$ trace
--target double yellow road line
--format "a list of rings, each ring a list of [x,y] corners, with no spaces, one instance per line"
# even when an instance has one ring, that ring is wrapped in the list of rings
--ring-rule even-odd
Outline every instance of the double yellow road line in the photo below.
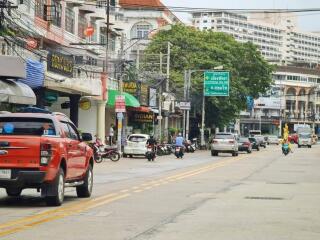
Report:
[[[42,212],[31,216],[25,217],[12,221],[0,225],[0,238],[5,236],[29,229],[44,223],[49,222],[73,215],[104,205],[126,198],[133,194],[139,193],[156,187],[187,178],[219,168],[227,165],[234,162],[241,160],[245,158],[244,156],[240,157],[234,158],[224,161],[207,165],[203,167],[188,171],[177,174],[167,177],[156,180],[126,189],[121,190],[117,192],[86,200],[77,201],[77,202],[68,204],[62,207]]]

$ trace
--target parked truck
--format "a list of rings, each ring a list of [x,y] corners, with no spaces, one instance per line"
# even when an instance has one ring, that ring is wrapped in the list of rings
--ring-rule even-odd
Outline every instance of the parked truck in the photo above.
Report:
[[[298,136],[298,148],[302,147],[300,146],[305,146],[311,148],[312,146],[312,130],[310,126],[309,125],[306,125],[298,127],[296,131]]]
[[[40,190],[48,205],[55,206],[61,205],[64,199],[64,187],[76,187],[77,197],[90,197],[92,192],[93,178],[93,150],[85,143],[92,140],[91,134],[84,134],[80,135],[76,127],[65,115],[58,113],[50,113],[46,114],[38,113],[9,113],[0,115],[0,188],[5,188],[8,196],[19,196],[24,188],[34,188]]]

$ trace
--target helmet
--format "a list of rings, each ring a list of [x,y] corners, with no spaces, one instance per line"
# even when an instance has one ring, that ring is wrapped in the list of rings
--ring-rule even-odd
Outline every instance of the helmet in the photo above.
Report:
[[[153,135],[152,136],[151,134],[150,139],[153,139]]]
[[[177,135],[180,137],[183,135],[180,133]]]

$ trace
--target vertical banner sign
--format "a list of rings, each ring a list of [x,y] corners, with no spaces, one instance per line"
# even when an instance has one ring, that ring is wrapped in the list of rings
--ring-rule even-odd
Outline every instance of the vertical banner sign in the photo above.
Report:
[[[208,71],[204,72],[204,96],[229,96],[229,80],[230,76],[229,72],[225,71]]]
[[[120,113],[126,112],[125,103],[125,96],[121,95],[117,95],[119,96],[116,96],[115,108],[115,112]]]

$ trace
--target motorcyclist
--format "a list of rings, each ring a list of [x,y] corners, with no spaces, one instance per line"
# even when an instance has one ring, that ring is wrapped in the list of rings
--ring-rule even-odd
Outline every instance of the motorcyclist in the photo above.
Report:
[[[291,144],[288,138],[285,139],[283,139],[282,144],[282,150],[283,154],[285,150],[284,146],[287,145],[288,147],[289,152],[293,153],[292,152]]]
[[[153,152],[155,152],[155,147],[156,149],[157,142],[153,136],[151,135],[149,139],[147,140],[146,145],[147,147],[150,146],[152,147]]]
[[[181,133],[180,132],[176,138],[175,143],[176,147],[177,146],[184,148],[184,144],[185,142],[184,138],[183,138]]]

